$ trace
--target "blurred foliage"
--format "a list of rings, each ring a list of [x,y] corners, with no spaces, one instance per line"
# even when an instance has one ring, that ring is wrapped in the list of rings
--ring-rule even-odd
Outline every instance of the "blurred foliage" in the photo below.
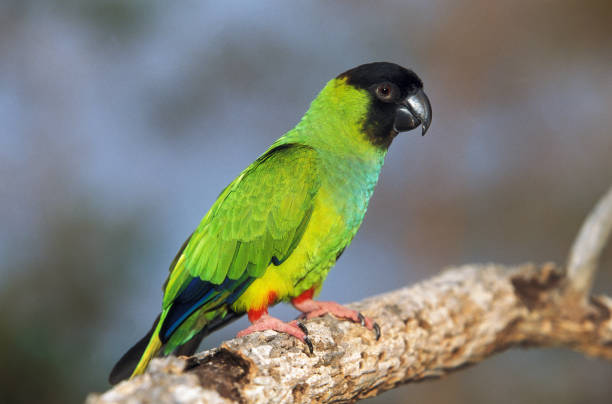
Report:
[[[5,128],[0,135],[0,339],[0,402],[81,402],[87,392],[105,390],[108,370],[125,349],[147,330],[159,307],[160,287],[173,254],[224,185],[297,120],[325,81],[349,67],[373,60],[391,60],[414,68],[423,78],[434,108],[434,123],[428,137],[402,136],[394,142],[361,231],[325,284],[322,298],[349,301],[430,276],[446,265],[475,261],[517,262],[554,260],[562,263],[584,216],[612,181],[612,51],[612,2],[601,0],[488,2],[483,0],[454,1],[317,2],[288,5],[282,2],[160,2],[100,0],[10,1],[0,2],[0,120]],[[612,365],[568,352],[546,351],[511,351],[443,380],[403,387],[371,401],[386,402],[608,403]],[[612,293],[612,248],[607,249],[595,290]],[[212,345],[236,332],[231,326],[204,342]]]
[[[255,100],[258,95],[267,91],[282,91],[288,93],[297,91],[300,87],[295,85],[289,87],[285,85],[280,89],[276,87],[274,78],[266,73],[267,61],[274,60],[280,64],[286,64],[292,59],[299,58],[298,52],[287,43],[273,33],[263,30],[246,45],[236,33],[232,33],[220,46],[202,46],[202,50],[197,50],[185,64],[182,73],[173,80],[167,88],[161,89],[153,95],[157,103],[152,110],[151,118],[165,129],[165,134],[175,136],[185,132],[185,127],[203,114],[213,115],[221,109],[246,99]],[[242,34],[249,35],[246,29],[242,29]],[[232,60],[231,64],[227,65],[227,60]]]
[[[105,36],[109,33],[119,36],[131,36],[137,33],[145,26],[151,23],[151,12],[154,8],[151,2],[143,0],[133,0],[129,1],[115,0],[96,0],[92,1],[66,0],[60,0],[60,4],[67,14],[74,12],[76,18],[89,27],[97,29]]]
[[[128,290],[136,283],[124,269],[142,252],[143,234],[138,233],[142,225],[133,217],[118,217],[108,221],[81,200],[74,202],[74,209],[67,215],[49,210],[48,226],[41,229],[41,237],[45,243],[30,251],[26,259],[8,268],[9,277],[5,280],[0,298],[0,356],[5,364],[0,369],[2,384],[0,391],[0,402],[9,403],[44,402],[53,403],[78,402],[87,393],[88,385],[99,384],[99,379],[104,378],[106,361],[94,354],[96,337],[111,320],[110,316],[118,307],[117,302],[109,302],[107,292],[119,286]]]

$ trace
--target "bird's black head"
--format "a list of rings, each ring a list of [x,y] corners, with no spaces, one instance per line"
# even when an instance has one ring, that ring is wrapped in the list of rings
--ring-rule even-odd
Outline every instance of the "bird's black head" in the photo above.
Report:
[[[368,115],[364,123],[364,131],[373,143],[382,147],[388,147],[395,136],[400,132],[411,130],[420,125],[422,126],[422,134],[424,135],[430,126],[432,117],[431,107],[428,98],[423,91],[423,83],[414,72],[396,64],[385,62],[376,62],[358,66],[339,75],[337,79],[345,79],[347,84],[359,89],[367,91],[371,99],[371,104]]]

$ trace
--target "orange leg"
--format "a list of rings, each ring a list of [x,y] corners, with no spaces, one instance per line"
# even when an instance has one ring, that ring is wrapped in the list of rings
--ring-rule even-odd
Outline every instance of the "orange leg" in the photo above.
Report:
[[[308,346],[310,353],[313,353],[313,346],[308,336],[308,331],[304,325],[297,321],[294,321],[287,323],[268,314],[268,306],[262,308],[248,311],[248,317],[252,324],[252,325],[237,333],[237,337],[242,337],[250,334],[256,332],[268,330],[273,330],[291,335],[303,342]],[[269,303],[273,303],[276,298],[276,295],[271,293]]]
[[[322,316],[329,313],[339,318],[347,319],[360,324],[370,330],[374,330],[377,341],[380,337],[380,328],[378,324],[356,311],[345,307],[335,302],[316,301],[311,298],[314,296],[314,288],[312,288],[307,290],[297,297],[292,299],[292,305],[303,313],[301,317],[308,319]]]

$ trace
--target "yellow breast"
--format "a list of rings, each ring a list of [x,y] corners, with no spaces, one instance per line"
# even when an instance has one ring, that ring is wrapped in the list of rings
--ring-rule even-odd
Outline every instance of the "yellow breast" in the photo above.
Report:
[[[330,268],[334,264],[337,252],[344,247],[338,236],[344,228],[344,223],[339,215],[327,201],[325,192],[320,192],[315,201],[312,216],[301,240],[291,255],[280,266],[269,265],[262,277],[255,280],[237,300],[232,306],[232,309],[239,312],[262,309],[274,303],[269,297],[275,297],[275,301],[286,300],[292,297],[296,297],[304,291],[314,286],[317,293]]]

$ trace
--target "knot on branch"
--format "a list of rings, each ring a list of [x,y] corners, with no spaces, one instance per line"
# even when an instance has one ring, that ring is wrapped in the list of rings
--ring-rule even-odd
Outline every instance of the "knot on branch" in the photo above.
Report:
[[[557,299],[560,294],[559,286],[564,278],[563,273],[553,263],[548,263],[539,268],[534,266],[518,273],[510,278],[512,284],[516,295],[526,307],[530,310],[540,309],[549,305],[552,299]]]
[[[241,392],[245,386],[249,384],[254,373],[252,361],[241,355],[236,351],[221,347],[209,355],[202,357],[191,356],[187,359],[184,371],[196,375],[202,387],[216,390],[221,396],[237,403],[244,403],[246,402]]]

